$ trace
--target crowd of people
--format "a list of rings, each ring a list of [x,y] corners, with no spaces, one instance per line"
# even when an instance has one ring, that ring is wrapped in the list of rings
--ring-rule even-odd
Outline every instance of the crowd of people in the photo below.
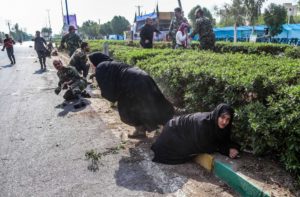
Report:
[[[196,19],[193,30],[190,34],[192,28],[188,21],[183,15],[182,9],[178,7],[174,11],[174,16],[171,21],[168,34],[168,38],[172,41],[172,49],[179,49],[190,48],[190,44],[193,37],[198,33],[200,45],[199,48],[206,50],[213,50],[215,43],[215,35],[213,31],[212,22],[208,18],[204,16],[204,11],[200,8],[196,9],[194,14]],[[145,24],[141,29],[140,34],[140,43],[143,48],[153,48],[153,35],[155,31],[158,34],[162,33],[153,25],[153,19],[147,17]]]
[[[67,66],[64,66],[61,60],[57,59],[53,60],[53,66],[57,71],[57,75],[59,79],[58,85],[54,92],[58,95],[64,89],[64,101],[61,107],[65,107],[70,101],[75,101],[74,108],[84,107],[86,105],[82,98],[89,98],[91,97],[86,90],[88,83],[88,76],[91,65],[95,68],[95,72],[91,74],[89,79],[95,77],[101,92],[102,97],[113,103],[117,103],[119,115],[122,121],[127,124],[135,127],[135,132],[128,137],[135,138],[147,137],[147,132],[157,131],[160,126],[163,126],[162,131],[151,148],[154,153],[153,161],[168,164],[177,164],[184,163],[193,159],[197,154],[219,152],[232,158],[236,158],[239,152],[239,146],[235,143],[231,141],[231,129],[234,116],[234,110],[228,104],[220,104],[211,112],[201,112],[177,116],[176,117],[174,108],[172,104],[163,94],[151,76],[141,69],[113,59],[107,55],[100,52],[96,52],[89,54],[89,46],[87,42],[83,42],[77,34],[74,26],[70,26],[69,31],[61,40],[60,48],[67,48],[68,53],[70,60]],[[200,45],[202,49],[213,49],[215,41],[211,23],[203,14],[202,9],[197,9],[195,13],[196,19],[196,23],[193,32],[188,33],[191,27],[185,17],[184,19],[181,8],[175,8],[175,16],[171,22],[169,35],[172,40],[172,47],[175,49],[189,47],[190,40],[195,34],[199,34]],[[141,31],[141,38],[140,43],[143,48],[153,48],[153,36],[154,32],[161,33],[153,25],[153,20],[148,18],[145,25]],[[36,50],[42,71],[46,69],[46,58],[47,44],[44,38],[41,37],[38,30],[34,39],[34,49]],[[15,58],[13,52],[13,46],[14,42],[7,34],[2,51],[6,48],[8,56],[12,64],[15,64]]]
[[[70,58],[69,66],[64,66],[60,60],[54,60],[53,65],[58,70],[59,83],[55,93],[58,94],[63,89],[67,90],[64,95],[65,100],[80,99],[82,97],[88,97],[88,93],[84,90],[87,86],[87,79],[89,68],[94,67],[95,72],[89,76],[90,79],[95,77],[103,98],[113,103],[117,103],[118,112],[122,122],[135,127],[135,132],[127,137],[133,138],[143,138],[147,137],[147,132],[159,131],[160,126],[163,126],[162,132],[158,136],[151,148],[154,153],[153,161],[166,164],[179,164],[187,162],[193,159],[197,154],[219,152],[232,158],[236,158],[239,152],[239,145],[235,143],[231,140],[231,129],[234,116],[234,111],[232,107],[226,104],[220,104],[212,112],[201,112],[176,116],[174,108],[172,104],[163,94],[151,76],[141,69],[113,59],[107,55],[100,52],[94,52],[89,55],[89,44],[81,41],[73,31],[73,27],[69,28],[71,36],[67,34],[61,43],[61,47],[66,43]],[[172,29],[176,29],[179,31],[170,31],[174,39],[174,49],[188,47],[190,36],[199,33],[200,35],[200,44],[203,49],[210,49],[214,42],[214,36],[209,22],[203,17],[203,13],[201,9],[196,10],[197,21],[196,22],[199,26],[188,36],[188,31],[190,27],[185,18],[182,17],[180,9],[175,9],[175,17],[171,24]],[[152,26],[152,19],[147,19],[146,24],[141,31],[141,37],[140,44],[145,48],[152,48],[153,41],[152,40],[154,31],[160,33],[156,28]],[[181,20],[176,20],[176,16]],[[203,26],[207,27],[203,31]]]

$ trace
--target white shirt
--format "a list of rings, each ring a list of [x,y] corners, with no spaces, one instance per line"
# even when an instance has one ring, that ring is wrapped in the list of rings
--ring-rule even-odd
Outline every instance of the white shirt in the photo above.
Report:
[[[177,31],[176,36],[176,44],[181,45],[182,45],[182,41],[183,42],[187,39],[187,45],[189,42],[189,38],[188,40],[187,37],[188,35],[187,34],[183,35],[181,31]]]

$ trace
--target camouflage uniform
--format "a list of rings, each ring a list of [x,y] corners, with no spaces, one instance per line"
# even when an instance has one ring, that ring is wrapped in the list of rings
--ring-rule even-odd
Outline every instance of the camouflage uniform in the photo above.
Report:
[[[67,44],[67,48],[69,52],[69,56],[71,57],[73,53],[74,53],[76,49],[80,48],[80,45],[82,41],[79,36],[76,33],[70,32],[68,33],[62,37],[61,44],[62,47],[65,42]]]
[[[195,29],[194,30],[191,34],[190,36],[193,37],[197,34],[199,34],[199,38],[201,49],[208,50],[208,49],[212,50],[214,49],[215,41],[215,34],[214,34],[211,22],[208,18],[204,17],[200,17],[196,19]]]
[[[78,72],[83,74],[84,79],[85,78],[87,77],[90,66],[87,62],[88,61],[87,54],[83,49],[79,48],[72,54],[69,64],[69,66],[75,67]]]
[[[172,48],[175,48],[176,44],[176,34],[180,25],[183,23],[188,23],[188,20],[184,17],[179,18],[173,17],[171,21],[171,23],[169,29],[169,36],[171,37],[172,41]]]
[[[75,68],[71,67],[67,66],[69,67],[65,67],[57,72],[58,78],[59,76],[59,81],[58,85],[59,87],[64,89],[64,87],[61,87],[64,82],[67,82],[71,80],[74,82],[70,84],[69,83],[69,88],[63,96],[65,100],[69,100],[77,98],[86,87],[86,82],[80,78],[79,74],[78,73]]]

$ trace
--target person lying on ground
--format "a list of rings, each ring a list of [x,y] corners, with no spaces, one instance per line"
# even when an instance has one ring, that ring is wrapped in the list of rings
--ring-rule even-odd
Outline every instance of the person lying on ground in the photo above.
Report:
[[[226,104],[220,104],[211,112],[196,113],[179,116],[168,121],[165,125],[161,134],[154,143],[151,148],[155,155],[152,161],[167,164],[181,164],[190,161],[198,154],[219,152],[232,158],[236,158],[239,152],[239,145],[231,141],[230,136],[234,112],[233,108]]]
[[[141,137],[146,137],[146,131],[150,132],[158,128],[158,126],[164,124],[173,117],[174,109],[172,105],[164,96],[152,78],[144,71],[136,67],[133,67],[124,63],[115,61],[109,57],[99,52],[96,52],[89,55],[90,62],[96,67],[96,71],[95,76],[103,97],[111,102],[117,102],[119,114],[123,122],[136,128],[134,134],[129,136],[130,138]]]
[[[90,98],[90,96],[85,90],[87,84],[85,80],[81,79],[80,75],[78,73],[75,68],[69,66],[65,67],[61,61],[62,60],[54,60],[53,62],[53,66],[58,70],[57,74],[59,79],[58,86],[55,90],[55,93],[58,94],[60,93],[61,89],[67,89],[63,97],[65,101],[69,101],[75,99],[80,99],[81,96],[85,97]]]

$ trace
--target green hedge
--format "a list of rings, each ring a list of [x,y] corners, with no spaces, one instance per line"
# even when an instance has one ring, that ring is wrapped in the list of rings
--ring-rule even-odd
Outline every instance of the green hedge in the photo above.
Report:
[[[214,51],[218,53],[234,53],[257,54],[264,54],[279,55],[283,54],[287,51],[288,51],[294,48],[290,45],[282,44],[258,43],[253,43],[241,42],[237,43],[225,42],[216,42],[215,49]],[[116,46],[120,45],[121,46],[125,46],[140,47],[140,45],[138,41],[132,41],[134,42],[126,41],[104,40],[92,40],[94,41],[89,41],[89,42],[92,47],[93,48],[97,48],[102,47],[103,43],[106,42],[110,45]],[[171,48],[171,43],[169,42],[154,42],[154,48],[159,49],[164,49]],[[198,49],[199,43],[198,41],[193,41],[191,45],[192,50],[193,49]]]
[[[249,55],[237,53],[233,54],[229,53],[225,54],[201,51],[189,50],[154,49],[143,49],[117,45],[111,45],[110,50],[111,55],[116,59],[139,67],[145,70],[153,76],[164,92],[165,95],[177,106],[186,108],[188,112],[204,111],[211,110],[219,103],[224,102],[232,104],[236,110],[235,128],[234,131],[235,138],[241,142],[244,148],[250,148],[257,154],[273,154],[278,155],[289,171],[294,172],[300,181],[300,163],[299,159],[300,143],[300,123],[299,119],[300,115],[300,60],[282,57],[267,55]]]

